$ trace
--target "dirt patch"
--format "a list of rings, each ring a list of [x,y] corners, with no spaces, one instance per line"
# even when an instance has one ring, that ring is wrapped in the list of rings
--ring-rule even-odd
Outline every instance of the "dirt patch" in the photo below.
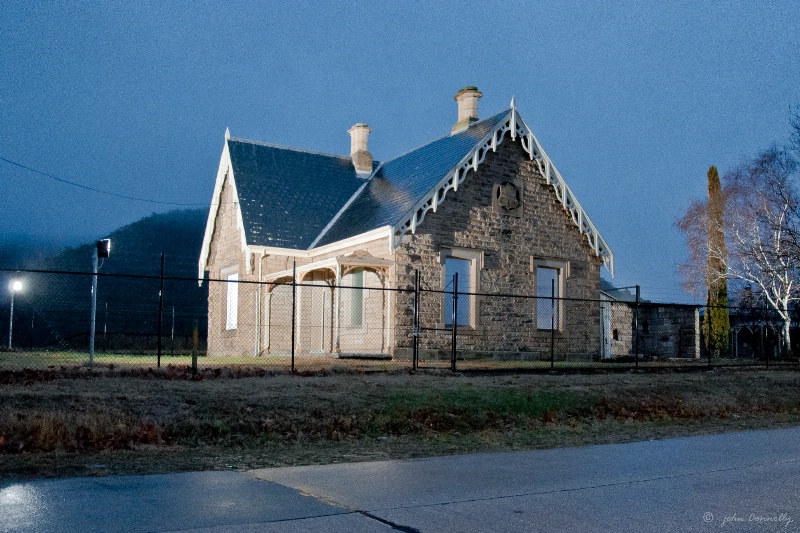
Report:
[[[175,372],[99,376],[45,371],[7,379],[0,392],[0,475],[6,477],[92,475],[163,472],[204,469],[242,469],[256,467],[413,457],[458,453],[567,446],[656,438],[739,429],[786,426],[800,422],[800,374],[794,372],[738,370],[693,373],[477,376],[454,374],[336,374],[332,375],[240,374],[225,370],[198,381]]]

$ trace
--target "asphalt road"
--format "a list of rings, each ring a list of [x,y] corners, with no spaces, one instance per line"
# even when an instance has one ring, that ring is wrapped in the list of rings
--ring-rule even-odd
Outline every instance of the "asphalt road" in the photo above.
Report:
[[[800,428],[784,429],[566,449],[472,455],[411,460],[268,469],[245,472],[210,472],[164,475],[47,480],[0,485],[0,531],[60,532],[67,531],[142,531],[263,532],[335,531],[340,532],[442,531],[621,532],[800,531]]]

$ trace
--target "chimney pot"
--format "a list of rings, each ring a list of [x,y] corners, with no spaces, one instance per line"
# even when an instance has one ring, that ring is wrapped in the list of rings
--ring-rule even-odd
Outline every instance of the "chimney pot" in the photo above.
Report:
[[[368,150],[367,145],[368,136],[371,130],[366,123],[355,123],[348,132],[351,137],[351,146],[350,155],[357,173],[372,173],[373,159],[371,154]]]
[[[454,97],[458,104],[458,122],[453,126],[452,131],[456,132],[466,128],[469,124],[478,120],[478,100],[482,97],[482,93],[474,86],[467,86],[459,91]]]

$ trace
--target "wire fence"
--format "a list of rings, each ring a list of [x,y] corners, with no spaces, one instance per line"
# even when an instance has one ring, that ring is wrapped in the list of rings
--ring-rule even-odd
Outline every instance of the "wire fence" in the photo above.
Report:
[[[198,369],[245,366],[281,371],[392,370],[428,369],[525,371],[529,370],[663,368],[738,366],[796,366],[800,333],[794,317],[762,305],[709,308],[703,306],[646,302],[630,291],[605,291],[596,299],[559,298],[555,294],[534,296],[460,291],[456,277],[439,290],[420,286],[418,273],[413,287],[391,288],[379,272],[358,268],[337,282],[333,274],[259,282],[238,280],[238,274],[207,280],[159,275],[133,275],[35,270],[0,270],[5,290],[0,313],[0,370],[84,366],[92,369],[166,366]],[[724,334],[709,349],[707,338],[714,319],[724,321]]]

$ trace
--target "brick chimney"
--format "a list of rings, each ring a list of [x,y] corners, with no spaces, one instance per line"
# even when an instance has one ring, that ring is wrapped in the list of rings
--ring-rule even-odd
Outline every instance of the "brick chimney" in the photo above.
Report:
[[[354,166],[357,173],[372,173],[373,158],[367,147],[368,136],[371,130],[366,123],[357,123],[351,127],[348,131],[351,137],[351,147],[350,154]]]
[[[482,97],[482,93],[474,86],[467,86],[459,91],[454,98],[458,104],[458,122],[453,126],[452,131],[457,132],[469,126],[469,124],[478,120],[478,100]]]

